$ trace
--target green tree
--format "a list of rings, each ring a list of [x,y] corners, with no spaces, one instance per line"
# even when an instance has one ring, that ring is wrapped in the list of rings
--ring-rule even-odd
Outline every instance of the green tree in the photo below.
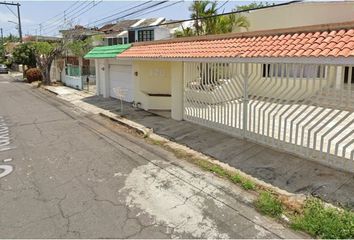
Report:
[[[75,56],[82,57],[88,53],[92,48],[92,44],[93,40],[92,38],[88,38],[84,40],[78,40],[72,41],[72,42],[68,44],[68,48]]]
[[[176,31],[175,35],[178,37],[187,36],[216,34],[234,32],[240,31],[243,28],[248,29],[250,24],[246,17],[239,14],[234,14],[228,15],[218,16],[218,11],[220,8],[217,1],[213,1],[207,0],[204,1],[200,0],[194,0],[189,9],[191,12],[191,18],[194,19],[194,30],[190,28],[183,29],[179,31]]]
[[[200,20],[199,18],[203,18],[212,16],[217,14],[217,3],[216,1],[204,0],[206,1],[200,0],[194,0],[189,9],[191,12],[191,18],[194,19],[194,26],[196,35],[204,35],[204,34],[212,32],[213,25],[215,24],[215,20],[213,18],[205,19]]]
[[[240,11],[244,11],[252,9],[255,9],[268,6],[275,5],[273,4],[275,3],[271,4],[267,2],[254,2],[246,5],[238,6],[233,10]]]
[[[35,48],[34,47],[32,43],[25,43],[18,45],[14,50],[13,54],[13,58],[14,62],[18,64],[22,64],[27,66],[31,68],[36,66]]]
[[[50,76],[50,70],[54,59],[62,53],[64,49],[64,42],[53,43],[45,42],[36,42],[32,45],[34,45],[37,64],[43,75],[43,84],[48,85],[51,83]]]

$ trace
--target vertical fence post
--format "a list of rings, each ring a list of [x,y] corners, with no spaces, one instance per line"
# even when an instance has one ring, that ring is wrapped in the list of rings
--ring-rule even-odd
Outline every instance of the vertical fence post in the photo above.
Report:
[[[248,87],[249,69],[249,63],[244,63],[244,73],[243,80],[244,84],[243,98],[243,127],[243,138],[246,138],[247,131],[248,113],[248,100],[249,102],[248,95]]]

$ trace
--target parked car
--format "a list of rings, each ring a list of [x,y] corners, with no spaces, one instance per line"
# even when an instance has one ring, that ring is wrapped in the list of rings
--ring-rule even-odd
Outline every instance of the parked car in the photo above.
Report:
[[[0,64],[0,74],[5,73],[7,74],[8,73],[8,69],[6,65],[2,64]]]

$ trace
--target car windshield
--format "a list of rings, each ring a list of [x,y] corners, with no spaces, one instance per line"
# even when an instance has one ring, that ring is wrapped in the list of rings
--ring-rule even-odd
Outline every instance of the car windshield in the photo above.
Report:
[[[2,64],[0,64],[0,68],[6,68],[6,65]]]

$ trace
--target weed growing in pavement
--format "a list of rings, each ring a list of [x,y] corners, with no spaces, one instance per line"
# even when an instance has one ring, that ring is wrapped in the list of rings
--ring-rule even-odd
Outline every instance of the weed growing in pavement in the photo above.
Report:
[[[254,190],[256,189],[256,185],[251,181],[247,179],[241,182],[243,183],[241,185],[243,189],[248,190]]]
[[[230,179],[232,182],[237,184],[242,183],[242,178],[239,174],[235,174],[231,176]]]
[[[258,210],[262,213],[268,215],[272,217],[278,217],[282,214],[283,210],[283,207],[281,201],[277,199],[278,198],[269,192],[265,191],[264,191],[262,192],[261,192],[255,204]]]
[[[354,239],[354,212],[348,210],[326,207],[324,203],[318,199],[312,198],[307,200],[302,213],[294,217],[291,225],[294,229],[306,231],[312,235],[325,239]]]

